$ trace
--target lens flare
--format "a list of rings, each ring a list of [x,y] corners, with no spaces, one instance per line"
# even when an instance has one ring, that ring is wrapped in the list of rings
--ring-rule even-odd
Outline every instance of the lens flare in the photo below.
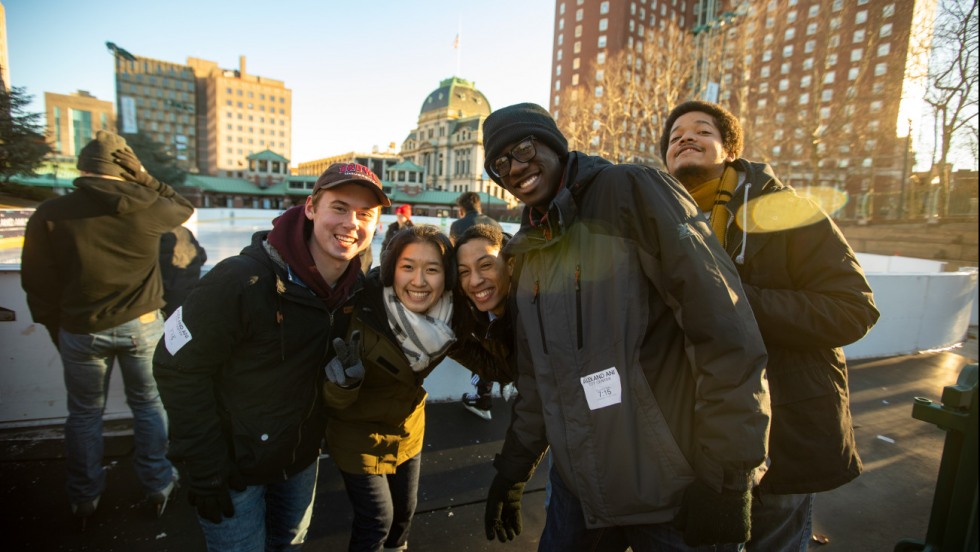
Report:
[[[736,217],[736,223],[744,230],[750,233],[760,233],[780,231],[806,226],[817,222],[827,213],[835,212],[847,203],[847,193],[831,187],[816,187],[808,189],[806,193],[781,192],[765,194],[740,207]]]

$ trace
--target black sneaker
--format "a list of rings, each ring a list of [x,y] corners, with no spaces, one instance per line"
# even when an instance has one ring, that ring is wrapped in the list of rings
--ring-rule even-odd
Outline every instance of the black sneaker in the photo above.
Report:
[[[462,397],[462,403],[464,408],[483,419],[489,422],[492,418],[491,409],[491,401],[489,397],[479,397],[475,394],[465,393]]]

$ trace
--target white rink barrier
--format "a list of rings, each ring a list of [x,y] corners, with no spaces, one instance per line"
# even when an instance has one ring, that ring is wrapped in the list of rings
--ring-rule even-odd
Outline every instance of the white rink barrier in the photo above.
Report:
[[[977,324],[977,292],[978,274],[976,269],[962,269],[956,272],[942,272],[942,263],[919,259],[858,254],[868,276],[882,318],[865,338],[845,348],[848,359],[883,357],[949,347],[963,341],[969,326]],[[13,312],[14,320],[0,322],[0,427],[40,426],[63,423],[67,410],[60,358],[43,327],[33,323],[20,282],[20,269],[18,264],[0,264],[0,307]],[[247,209],[201,209],[189,225],[207,250],[210,266],[226,256],[235,254],[249,242],[252,231],[270,227],[276,212]],[[431,401],[459,400],[464,392],[472,391],[469,371],[448,359],[424,383]],[[105,418],[131,418],[124,396],[120,372],[113,370]],[[432,217],[412,217],[415,223],[433,223],[447,231],[452,220]],[[384,230],[378,232],[373,243],[376,264]],[[382,215],[384,229],[395,218],[391,215]],[[513,232],[517,225],[504,223],[504,229]]]

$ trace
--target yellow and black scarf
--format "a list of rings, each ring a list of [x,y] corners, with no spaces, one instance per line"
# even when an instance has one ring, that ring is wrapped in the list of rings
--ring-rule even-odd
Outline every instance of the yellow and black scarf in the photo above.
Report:
[[[737,171],[732,166],[726,166],[721,177],[707,181],[691,189],[690,193],[700,209],[708,214],[709,221],[713,231],[724,248],[727,244],[727,230],[730,214],[726,208],[727,204],[732,198],[738,183]]]

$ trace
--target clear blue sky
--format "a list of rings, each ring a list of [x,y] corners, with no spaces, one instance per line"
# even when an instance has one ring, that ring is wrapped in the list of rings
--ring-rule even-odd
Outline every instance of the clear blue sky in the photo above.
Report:
[[[395,141],[397,149],[415,125],[424,99],[444,79],[454,75],[475,82],[494,109],[526,100],[548,106],[554,17],[554,0],[319,0],[254,1],[174,0],[167,2],[132,0],[5,0],[11,85],[22,86],[34,96],[33,111],[43,112],[43,92],[66,94],[85,89],[102,100],[115,102],[113,60],[104,43],[110,41],[136,55],[183,64],[189,56],[215,61],[223,68],[237,69],[240,55],[247,56],[246,72],[283,81],[293,94],[292,164],[353,150],[366,151]],[[459,72],[453,41],[461,28]]]

